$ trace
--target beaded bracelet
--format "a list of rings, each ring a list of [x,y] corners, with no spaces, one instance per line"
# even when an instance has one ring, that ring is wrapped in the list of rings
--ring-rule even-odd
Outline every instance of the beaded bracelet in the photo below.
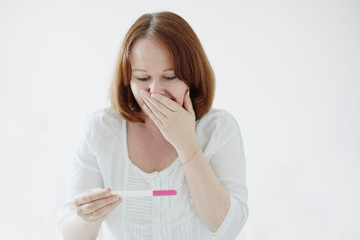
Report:
[[[192,157],[187,158],[189,159],[183,163],[182,164],[181,166],[183,166],[191,161],[198,151],[199,149],[200,151],[201,147],[198,147],[191,156]]]

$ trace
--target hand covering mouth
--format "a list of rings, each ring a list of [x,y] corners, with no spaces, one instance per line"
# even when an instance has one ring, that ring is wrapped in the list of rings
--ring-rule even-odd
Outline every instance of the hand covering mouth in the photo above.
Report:
[[[176,102],[175,96],[174,98],[172,95],[171,95],[167,93],[161,94],[163,93],[152,93],[155,94],[159,94],[168,98],[171,99],[171,100]]]

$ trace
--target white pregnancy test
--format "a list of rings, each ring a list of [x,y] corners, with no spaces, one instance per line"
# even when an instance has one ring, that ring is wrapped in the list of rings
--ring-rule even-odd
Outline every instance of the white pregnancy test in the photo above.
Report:
[[[114,194],[118,195],[122,197],[135,198],[147,197],[164,196],[168,196],[177,195],[177,191],[175,190],[139,190],[137,191],[112,191],[112,194]]]

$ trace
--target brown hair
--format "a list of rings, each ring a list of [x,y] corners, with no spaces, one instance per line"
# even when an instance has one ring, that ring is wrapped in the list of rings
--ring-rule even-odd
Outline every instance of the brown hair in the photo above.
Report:
[[[132,71],[130,60],[130,55],[131,49],[136,40],[146,37],[157,41],[167,49],[174,68],[175,75],[189,86],[190,90],[190,95],[196,115],[197,121],[210,110],[213,102],[215,87],[215,79],[213,71],[201,44],[195,33],[189,24],[181,17],[171,12],[157,12],[159,13],[146,14],[142,15],[130,28],[123,41],[119,54],[114,77],[110,87],[110,98],[112,108],[122,116],[126,120],[132,122],[139,122],[143,121],[144,114],[134,98],[130,87],[130,83]]]

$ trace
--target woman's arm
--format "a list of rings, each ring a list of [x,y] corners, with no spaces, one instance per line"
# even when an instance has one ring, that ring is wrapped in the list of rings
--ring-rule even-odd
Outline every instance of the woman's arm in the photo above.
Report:
[[[97,116],[89,115],[86,120],[84,134],[81,140],[76,153],[73,164],[73,169],[65,203],[63,210],[63,216],[60,221],[59,227],[64,239],[96,239],[98,235],[101,224],[108,214],[116,208],[121,202],[121,198],[111,194],[111,188],[104,189],[103,177],[100,170],[97,158],[92,149],[88,139],[97,139],[95,136],[99,124]]]
[[[209,162],[199,148],[200,145],[195,134],[195,116],[190,97],[187,91],[184,97],[184,108],[179,105],[175,102],[161,95],[157,94],[151,95],[144,90],[141,93],[146,105],[142,107],[152,120],[158,127],[164,136],[175,148],[183,164],[184,172],[190,192],[198,217],[207,228],[213,232],[218,231],[220,226],[221,231],[215,232],[222,238],[231,239],[236,237],[247,218],[247,207],[246,203],[247,193],[245,182],[245,164],[243,156],[241,138],[237,128],[228,127],[225,125],[229,124],[234,127],[232,120],[224,119],[226,122],[218,122],[218,128],[226,129],[226,131],[221,130],[215,134],[220,136],[213,147],[215,151]],[[231,213],[228,209],[232,209]]]
[[[230,197],[228,192],[217,178],[213,170],[204,156],[200,148],[198,148],[199,144],[196,138],[188,142],[190,145],[182,147],[179,151],[179,156],[182,162],[188,161],[183,167],[191,197],[198,216],[201,221],[210,231],[215,232],[220,226],[227,215],[230,205]],[[195,151],[195,155],[191,155],[194,153]]]
[[[223,218],[217,214],[221,214],[221,209],[225,206],[221,203],[216,203],[217,199],[221,200],[221,196],[210,197],[210,203],[204,200],[212,194],[219,194],[220,191],[216,191],[216,183],[212,182],[210,178],[206,178],[204,169],[201,168],[200,164],[192,161],[197,161],[197,158],[188,159],[183,166],[184,171],[193,202],[196,207],[197,212],[199,208],[204,214],[197,214],[203,223],[211,219],[206,214],[212,214],[218,219],[212,223],[221,220],[221,222],[216,231],[216,232],[207,225],[209,229],[213,232],[218,239],[235,239],[243,227],[246,221],[248,216],[246,178],[245,180],[246,170],[242,139],[237,125],[233,118],[227,114],[220,113],[220,114],[215,113],[209,118],[205,120],[208,123],[202,123],[198,130],[202,135],[209,136],[207,145],[203,146],[207,157],[204,164],[208,165],[216,177],[217,182],[227,190],[230,202],[228,211]],[[195,182],[204,177],[205,183],[200,184]],[[197,188],[203,188],[207,189],[201,195]],[[201,201],[202,198],[202,203],[195,205],[197,201]],[[210,206],[215,203],[215,207]],[[203,154],[201,158],[205,158]]]
[[[63,220],[61,228],[62,233],[65,240],[79,239],[90,240],[96,239],[100,228],[103,221],[118,205],[121,201],[120,197],[115,195],[111,195],[111,189],[107,188],[108,189],[94,189],[81,193],[76,196],[74,200],[74,204],[76,208],[76,213],[71,214]]]
[[[75,213],[68,215],[62,222],[61,229],[62,235],[64,240],[75,240],[79,239],[90,240],[95,240],[97,237],[99,230],[101,226],[101,222],[97,222],[93,223],[92,222],[88,222],[83,219]]]

